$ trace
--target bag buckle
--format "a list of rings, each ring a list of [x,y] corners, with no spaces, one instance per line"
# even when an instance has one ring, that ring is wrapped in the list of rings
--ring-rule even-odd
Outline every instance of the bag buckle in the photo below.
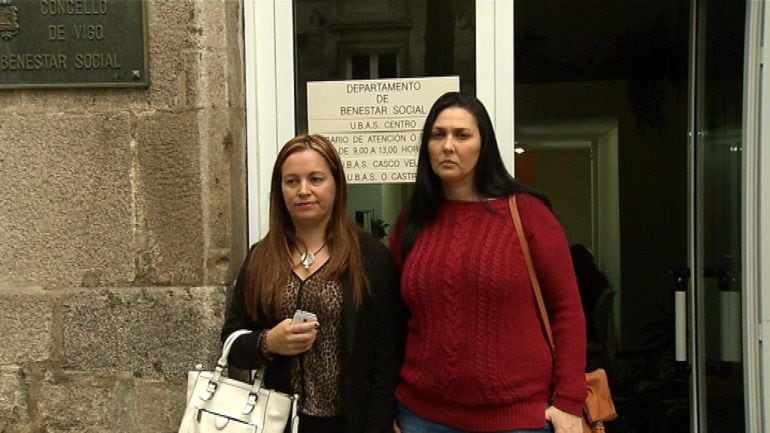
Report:
[[[212,381],[210,381],[207,385],[205,392],[199,397],[201,400],[206,401],[210,400],[213,396],[217,388],[217,383]]]
[[[254,392],[250,392],[248,396],[246,404],[242,410],[241,413],[245,415],[246,415],[250,414],[253,410],[258,400],[258,395]]]

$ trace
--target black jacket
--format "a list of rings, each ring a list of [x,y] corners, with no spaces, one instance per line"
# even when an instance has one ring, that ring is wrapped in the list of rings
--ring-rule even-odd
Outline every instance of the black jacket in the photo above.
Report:
[[[405,309],[399,293],[399,276],[388,250],[379,242],[367,234],[361,234],[359,238],[367,276],[370,283],[370,292],[359,308],[355,308],[351,282],[347,278],[342,281],[343,293],[343,328],[344,348],[342,372],[343,379],[342,390],[345,433],[391,433],[395,402],[394,393],[402,360],[405,331]],[[288,356],[277,356],[271,361],[264,358],[257,348],[257,332],[239,337],[233,345],[229,357],[229,364],[247,370],[265,366],[264,387],[290,393],[290,365]],[[225,321],[221,335],[223,341],[232,332],[239,329],[263,330],[271,328],[277,324],[262,318],[256,322],[251,319],[245,308],[243,287],[244,265],[236,282],[226,310]]]

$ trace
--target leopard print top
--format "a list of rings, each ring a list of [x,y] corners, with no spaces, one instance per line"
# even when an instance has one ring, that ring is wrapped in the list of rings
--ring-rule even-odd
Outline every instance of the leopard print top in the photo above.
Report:
[[[296,308],[316,313],[320,326],[316,339],[310,350],[298,356],[293,357],[291,361],[291,383],[294,392],[300,395],[299,405],[301,413],[314,416],[338,416],[343,414],[341,389],[342,381],[341,373],[342,361],[342,288],[339,282],[325,279],[325,271],[328,261],[303,281],[296,274],[292,273],[286,287],[281,305],[282,317],[292,317]]]

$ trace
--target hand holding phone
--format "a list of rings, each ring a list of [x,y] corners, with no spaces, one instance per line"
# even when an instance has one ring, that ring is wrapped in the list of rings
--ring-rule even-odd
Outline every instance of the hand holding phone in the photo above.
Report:
[[[287,318],[281,321],[268,331],[265,337],[265,347],[269,353],[291,356],[305,352],[311,348],[316,338],[318,331],[318,322],[315,314],[301,310],[297,310],[292,318]]]

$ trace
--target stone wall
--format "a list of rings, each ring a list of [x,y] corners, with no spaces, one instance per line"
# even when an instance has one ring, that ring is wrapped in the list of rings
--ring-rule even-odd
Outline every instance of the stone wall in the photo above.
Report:
[[[246,245],[242,6],[239,0],[147,0],[148,45],[151,85],[146,89],[0,90],[0,362],[0,432],[176,432],[183,408],[186,370],[198,362],[210,366],[216,356],[226,289],[244,256]]]

